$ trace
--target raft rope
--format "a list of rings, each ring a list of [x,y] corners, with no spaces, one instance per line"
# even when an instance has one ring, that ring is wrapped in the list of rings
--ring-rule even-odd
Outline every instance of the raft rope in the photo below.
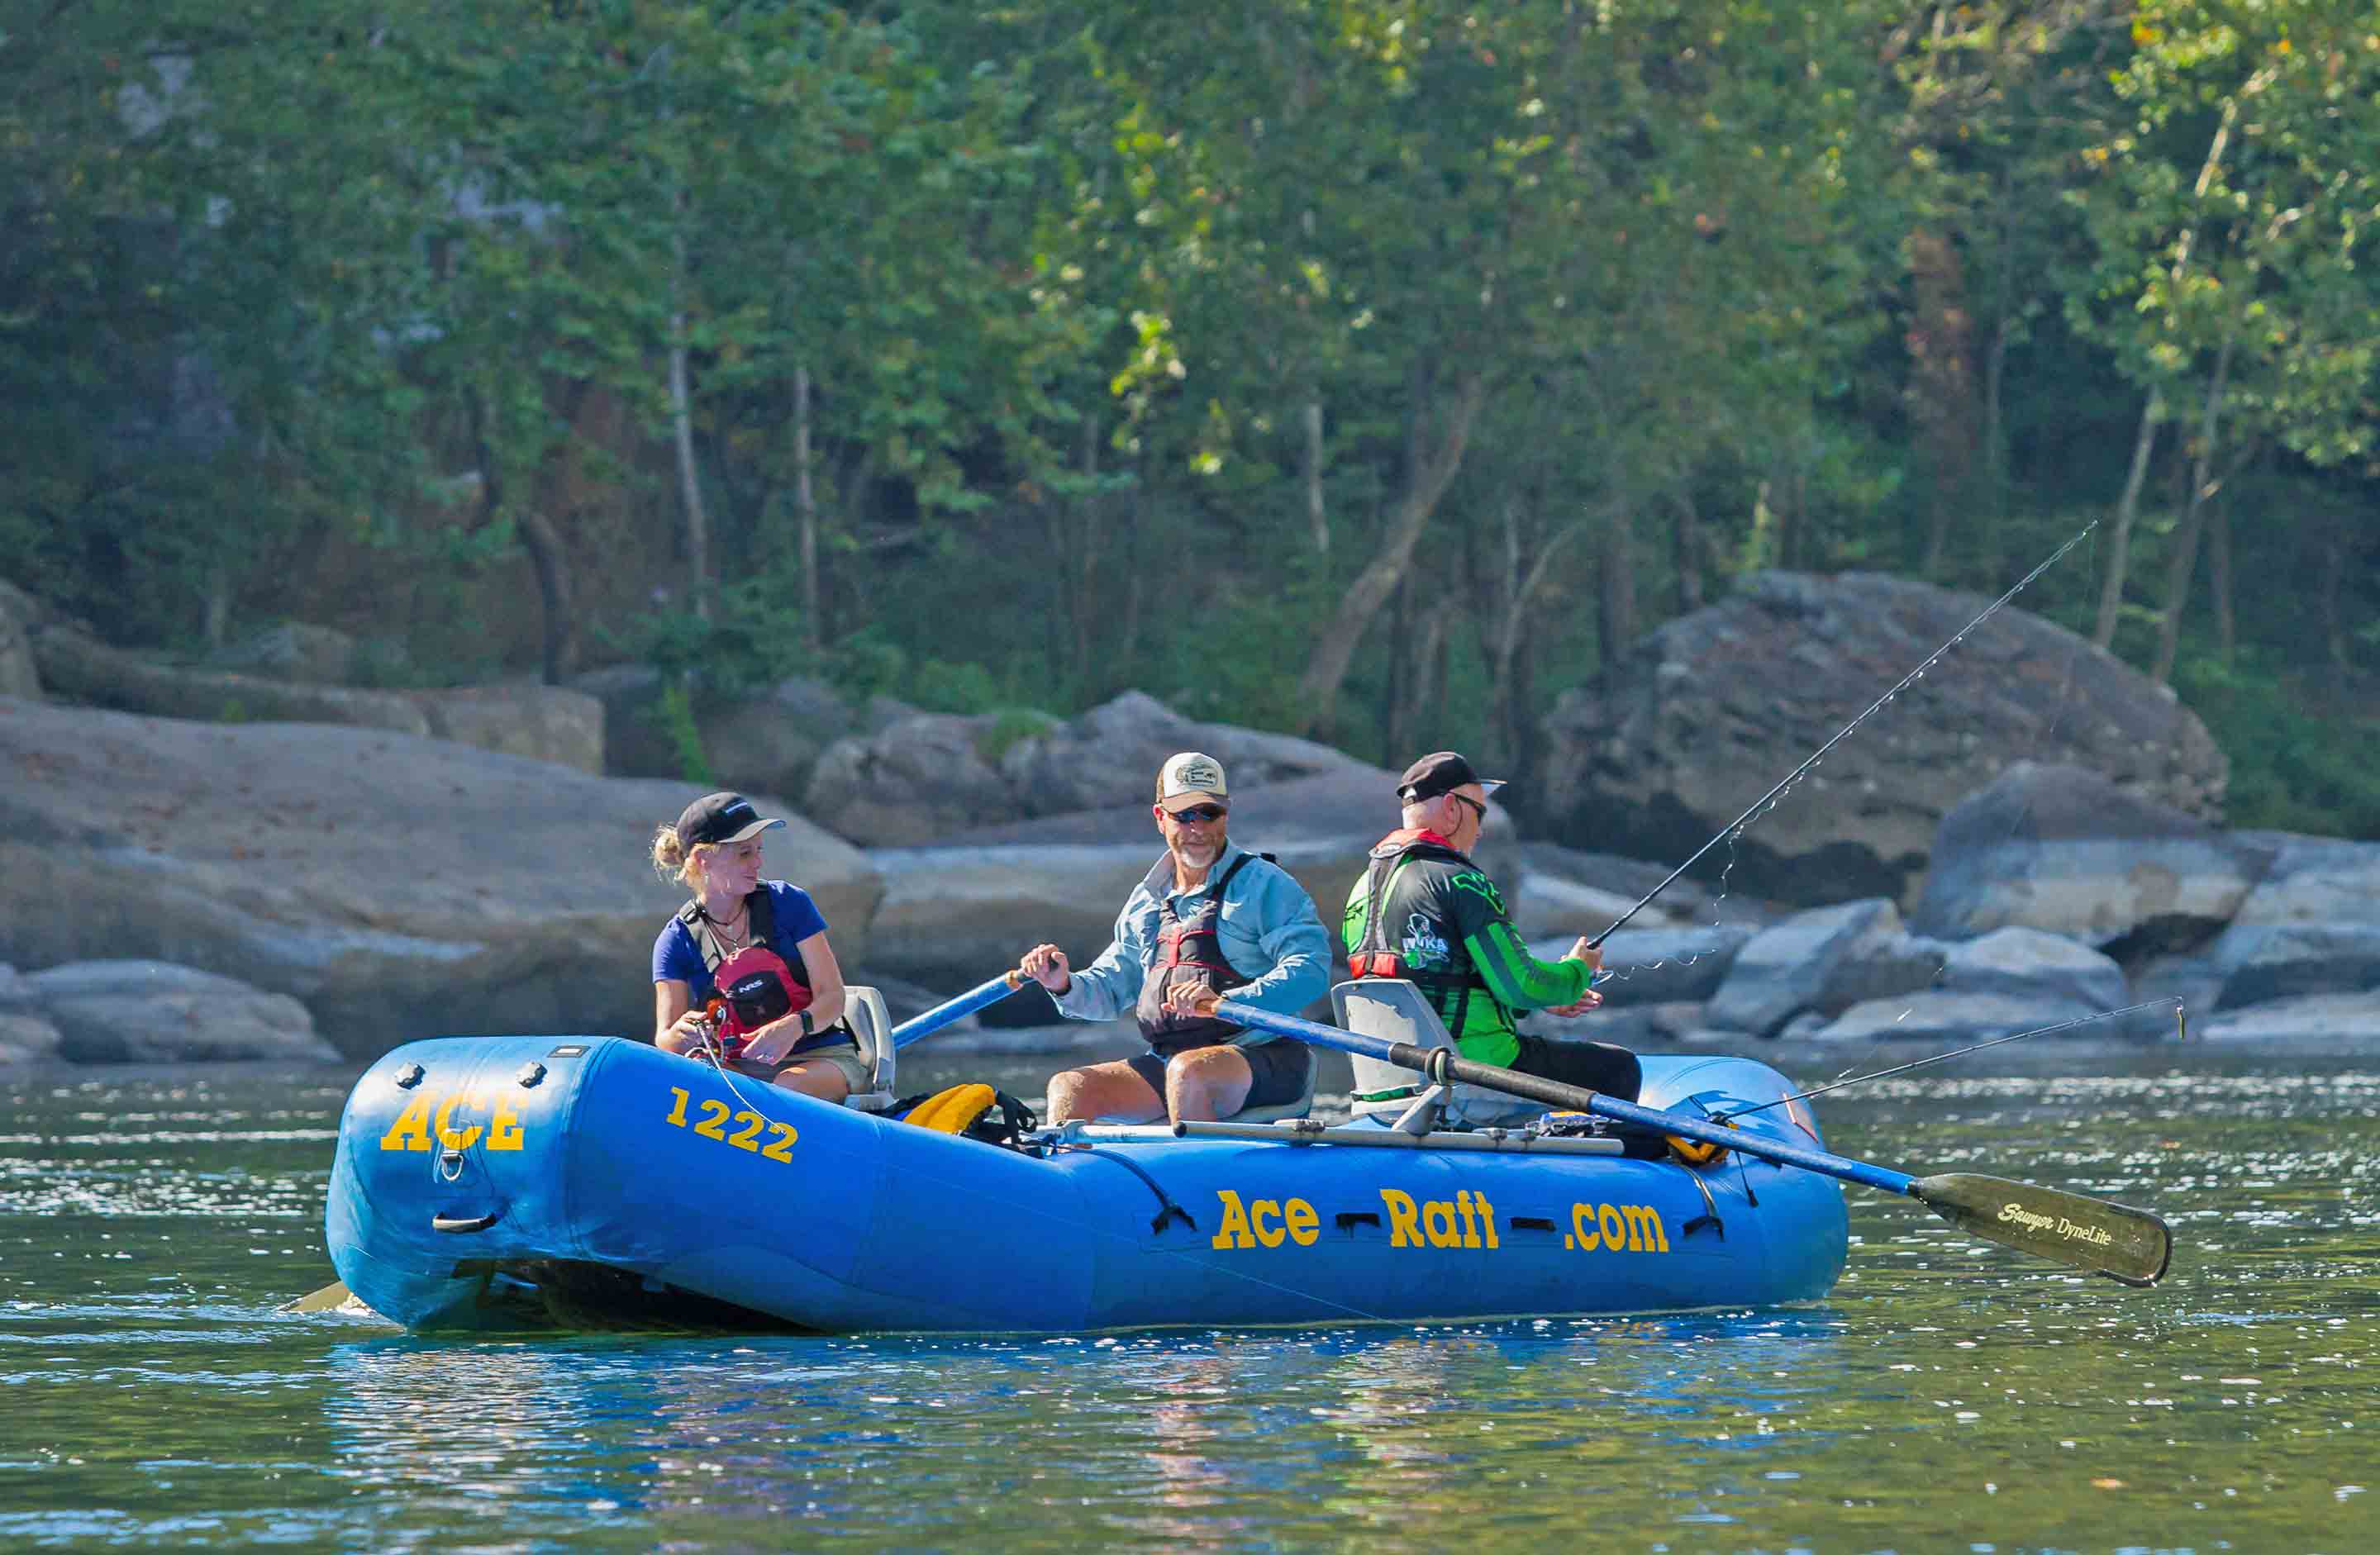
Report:
[[[1732,845],[1754,822],[1775,806],[1805,774],[1820,764],[1822,759],[1968,637],[2093,533],[2101,521],[2094,518],[1833,735],[1779,783],[1706,842],[1588,943],[1597,948],[1723,841]],[[1632,968],[1630,972],[1655,970],[1667,960]],[[1684,959],[1689,966],[1699,954]]]

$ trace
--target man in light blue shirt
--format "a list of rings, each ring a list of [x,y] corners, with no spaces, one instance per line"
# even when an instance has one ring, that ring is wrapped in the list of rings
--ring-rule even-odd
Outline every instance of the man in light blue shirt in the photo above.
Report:
[[[1167,849],[1123,905],[1111,945],[1089,966],[1076,973],[1057,945],[1042,943],[1025,954],[1020,966],[1050,991],[1061,1013],[1073,1019],[1107,1020],[1131,1009],[1149,1049],[1133,1058],[1062,1072],[1050,1081],[1051,1122],[1104,1117],[1141,1122],[1225,1119],[1247,1108],[1293,1106],[1311,1094],[1314,1058],[1306,1045],[1235,1026],[1208,1014],[1216,994],[1279,1013],[1296,1014],[1328,991],[1331,947],[1312,899],[1286,870],[1230,843],[1227,833],[1228,791],[1221,765],[1208,755],[1184,751],[1161,768],[1151,813]]]

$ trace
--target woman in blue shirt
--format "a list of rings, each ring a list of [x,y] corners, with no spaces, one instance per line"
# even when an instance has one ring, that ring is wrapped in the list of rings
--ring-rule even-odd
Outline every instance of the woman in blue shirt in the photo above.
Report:
[[[687,886],[695,894],[659,932],[652,954],[657,1045],[674,1053],[694,1053],[706,1044],[705,1007],[718,993],[715,971],[724,961],[750,946],[764,945],[782,958],[795,982],[809,990],[809,1003],[752,1031],[731,1068],[824,1100],[837,1103],[869,1084],[869,1073],[842,1020],[845,1000],[844,978],[827,937],[827,925],[808,893],[782,881],[761,881],[763,832],[785,823],[763,817],[740,795],[715,792],[689,805],[675,823],[657,830],[650,853],[657,871]]]

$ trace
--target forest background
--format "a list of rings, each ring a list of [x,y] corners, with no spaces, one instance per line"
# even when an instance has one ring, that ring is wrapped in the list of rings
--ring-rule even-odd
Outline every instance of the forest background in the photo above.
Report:
[[[260,624],[302,619],[366,638],[384,682],[442,685],[647,659],[701,693],[803,674],[944,711],[1065,714],[1137,686],[1196,716],[1311,734],[1390,765],[1425,741],[1529,772],[1546,709],[1643,632],[1761,567],[1882,570],[1996,595],[2087,522],[2100,528],[2022,601],[2177,687],[2232,757],[2232,820],[2375,838],[2380,422],[2380,6],[2070,0],[1975,5],[1379,0],[906,4],[5,0],[0,42],[0,574],[127,645],[197,659]]]

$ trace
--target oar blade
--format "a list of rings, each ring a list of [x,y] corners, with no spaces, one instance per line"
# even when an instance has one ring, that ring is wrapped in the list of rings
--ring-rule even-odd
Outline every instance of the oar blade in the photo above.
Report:
[[[2164,1221],[2146,1211],[2059,1190],[1977,1174],[1944,1173],[1918,1179],[1909,1191],[1942,1217],[1972,1234],[2135,1286],[2154,1285],[2168,1270],[2172,1248],[2171,1232]]]
[[[335,1282],[284,1305],[279,1311],[290,1314],[308,1314],[337,1309],[355,1300],[353,1294],[343,1282]]]

